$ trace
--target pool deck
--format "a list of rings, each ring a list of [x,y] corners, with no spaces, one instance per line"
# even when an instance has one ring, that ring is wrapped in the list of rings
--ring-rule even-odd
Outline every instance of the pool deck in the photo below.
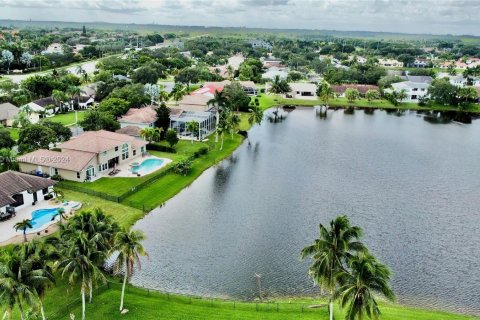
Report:
[[[32,219],[32,212],[36,210],[63,207],[65,210],[65,215],[68,216],[77,210],[81,208],[81,205],[77,208],[72,208],[73,205],[78,204],[78,202],[70,201],[68,205],[64,205],[51,200],[49,201],[40,201],[35,206],[31,206],[18,210],[15,216],[5,221],[0,221],[0,246],[1,246],[13,243],[19,243],[23,242],[23,231],[17,231],[13,228],[15,224],[24,220],[24,219]],[[56,223],[61,219],[57,216],[55,220],[43,225],[37,229],[27,229],[27,239],[29,240],[33,238],[49,235],[56,230]]]
[[[119,177],[137,177],[137,175],[132,173],[131,170],[130,172],[131,166],[130,165],[135,162],[140,163],[148,159],[158,159],[163,160],[163,162],[161,166],[155,169],[148,172],[144,172],[141,174],[142,176],[147,175],[158,170],[163,167],[172,162],[172,160],[167,158],[161,158],[154,156],[150,155],[138,158],[131,159],[133,161],[122,163],[115,168],[121,170],[117,174],[113,176],[109,176],[108,173],[103,173],[97,178],[104,177],[112,178]]]

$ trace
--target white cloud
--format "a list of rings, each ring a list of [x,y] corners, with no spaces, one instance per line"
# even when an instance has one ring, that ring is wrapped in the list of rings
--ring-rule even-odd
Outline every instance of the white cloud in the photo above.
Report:
[[[0,19],[58,20],[67,21],[101,21],[119,23],[150,23],[182,25],[235,26],[258,27],[354,30],[381,31],[416,33],[432,33],[473,34],[480,35],[480,25],[477,21],[477,16],[480,11],[480,1],[476,0],[300,0],[74,0],[0,0]]]

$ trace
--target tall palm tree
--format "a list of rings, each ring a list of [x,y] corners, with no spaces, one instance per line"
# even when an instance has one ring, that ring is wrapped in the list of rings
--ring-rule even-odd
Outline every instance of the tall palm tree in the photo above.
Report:
[[[90,243],[91,247],[95,250],[95,254],[90,256],[93,262],[97,267],[101,267],[105,260],[105,254],[110,250],[113,245],[114,237],[119,230],[119,226],[110,215],[106,215],[102,210],[97,208],[92,211],[82,211],[70,218],[68,224],[59,225],[60,235],[61,240],[68,248],[68,243],[77,238],[79,232],[85,234]],[[89,279],[90,282],[86,288],[89,289],[89,301],[92,302],[93,288],[93,282],[99,279],[94,277]]]
[[[67,99],[68,101],[68,96],[63,92],[59,90],[53,90],[52,94],[52,98],[55,102],[56,103],[59,110],[63,110],[63,104]]]
[[[208,101],[207,102],[208,106],[212,105],[212,106],[216,107],[216,129],[215,142],[218,142],[218,137],[219,133],[218,130],[220,118],[220,112],[225,110],[228,100],[226,96],[225,95],[223,90],[221,91],[215,90],[214,97]]]
[[[4,252],[0,261],[0,293],[3,303],[7,305],[7,309],[4,316],[10,315],[15,305],[18,305],[21,319],[25,320],[25,312],[23,303],[33,307],[37,306],[39,301],[36,287],[49,280],[44,276],[44,270],[40,269],[35,269],[35,264],[30,260],[23,257],[19,254],[20,250],[17,246],[12,249]]]
[[[80,283],[80,291],[82,302],[82,320],[85,320],[86,294],[87,291],[92,291],[93,283],[97,281],[106,281],[106,279],[99,267],[97,263],[99,257],[105,258],[105,251],[101,251],[97,249],[95,242],[91,240],[86,232],[78,231],[64,244],[61,254],[61,258],[54,265],[61,271],[61,277],[68,277],[68,281],[71,286],[73,286]]]
[[[47,290],[53,286],[55,279],[51,266],[49,262],[59,258],[55,247],[46,242],[39,242],[34,240],[29,243],[25,244],[20,247],[20,255],[23,261],[28,261],[32,269],[38,270],[42,277],[39,282],[38,279],[33,284],[33,286],[37,295],[42,318],[44,320],[46,319],[43,303]]]
[[[164,90],[160,91],[159,97],[159,101],[162,102],[167,102],[170,98],[170,96],[168,92]]]
[[[388,267],[379,262],[372,254],[366,253],[360,253],[351,258],[349,262],[350,271],[341,271],[339,275],[342,284],[335,293],[335,297],[339,298],[341,307],[346,309],[345,319],[350,320],[363,320],[366,314],[369,318],[378,319],[381,313],[374,295],[381,294],[390,301],[394,301],[395,296],[389,284],[391,273]]]
[[[191,143],[193,144],[194,137],[198,134],[199,128],[199,124],[197,121],[193,120],[186,123],[186,131],[191,133]]]
[[[21,221],[16,223],[14,226],[14,228],[16,231],[21,230],[23,231],[24,242],[27,242],[26,230],[33,227],[32,222],[33,221],[29,219],[25,219]]]
[[[301,252],[301,258],[304,259],[308,257],[312,258],[313,262],[309,269],[309,273],[313,280],[317,284],[323,289],[328,290],[330,294],[329,307],[330,320],[333,320],[333,299],[334,291],[338,283],[338,273],[345,270],[349,260],[355,252],[365,251],[366,249],[362,243],[358,241],[363,232],[361,228],[357,226],[351,226],[349,219],[345,216],[339,216],[330,222],[329,228],[321,224],[319,226],[319,238],[315,239],[313,243],[305,247]]]
[[[81,89],[77,86],[69,86],[66,91],[67,94],[70,95],[71,100],[74,100],[76,97],[77,99],[77,104],[79,103],[79,99],[81,94]],[[72,107],[73,109],[73,106]]]
[[[231,137],[233,140],[233,134],[238,131],[241,120],[240,116],[238,113],[234,112],[229,112],[227,117],[229,124],[231,130],[230,131]]]
[[[120,311],[123,311],[125,289],[127,281],[133,276],[135,264],[139,270],[141,269],[140,256],[144,256],[147,255],[141,242],[146,239],[142,231],[134,230],[122,230],[116,234],[114,244],[112,250],[119,253],[115,262],[114,269],[117,271],[124,271],[124,278],[122,288],[120,307]]]
[[[291,89],[287,81],[285,80],[281,80],[279,76],[277,75],[272,82],[269,91],[276,94],[282,94],[287,93],[291,91]]]

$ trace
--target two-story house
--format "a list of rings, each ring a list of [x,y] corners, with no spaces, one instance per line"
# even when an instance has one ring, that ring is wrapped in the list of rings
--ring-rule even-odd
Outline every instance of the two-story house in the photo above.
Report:
[[[428,91],[429,83],[422,82],[402,81],[404,82],[393,83],[392,85],[393,91],[398,92],[396,93],[405,92],[407,97],[401,101],[404,102],[418,102],[422,98],[426,96]]]
[[[20,171],[40,175],[58,175],[67,180],[78,181],[80,182],[94,180],[99,174],[104,173],[120,164],[139,157],[146,152],[146,146],[147,142],[140,140],[128,135],[101,130],[99,131],[88,131],[60,145],[59,147],[61,151],[57,151],[42,149],[25,154],[18,158]]]

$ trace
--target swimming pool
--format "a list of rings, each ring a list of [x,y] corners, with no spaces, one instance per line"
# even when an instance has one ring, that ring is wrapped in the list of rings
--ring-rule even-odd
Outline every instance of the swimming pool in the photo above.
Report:
[[[58,208],[49,208],[47,209],[39,209],[32,212],[32,219],[31,217],[32,228],[28,230],[34,230],[39,229],[43,226],[51,222],[53,217],[57,214]]]
[[[150,173],[158,169],[163,165],[164,161],[163,159],[155,158],[151,158],[143,161],[138,165],[132,165],[132,173],[139,173],[143,175]]]

